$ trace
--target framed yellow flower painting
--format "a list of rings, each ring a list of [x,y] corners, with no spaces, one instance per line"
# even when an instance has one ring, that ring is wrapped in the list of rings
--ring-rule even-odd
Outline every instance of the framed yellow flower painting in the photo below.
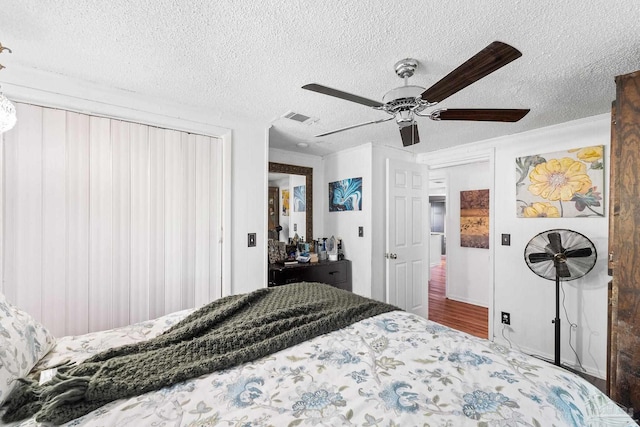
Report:
[[[516,191],[517,216],[525,218],[556,217],[572,218],[581,217],[604,217],[604,201],[602,193],[604,182],[604,145],[572,149],[558,152],[516,158],[516,172],[517,176]]]

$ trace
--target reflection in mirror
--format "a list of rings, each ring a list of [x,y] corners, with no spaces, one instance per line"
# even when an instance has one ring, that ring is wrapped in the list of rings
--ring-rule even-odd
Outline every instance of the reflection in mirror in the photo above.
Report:
[[[269,222],[268,236],[272,239],[287,242],[297,234],[299,238],[303,238],[307,243],[313,239],[312,220],[312,213],[313,205],[312,201],[313,193],[312,168],[269,162],[269,187],[268,210]]]
[[[268,207],[269,215],[269,238],[285,242],[287,242],[296,235],[300,238],[306,240],[306,202],[305,198],[306,188],[306,181],[305,176],[278,173],[269,173],[269,203]]]

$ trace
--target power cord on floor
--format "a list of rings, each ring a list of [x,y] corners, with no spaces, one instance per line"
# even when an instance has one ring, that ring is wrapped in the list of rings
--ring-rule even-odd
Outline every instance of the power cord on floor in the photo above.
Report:
[[[507,327],[507,325],[505,324],[503,324],[502,332],[502,336],[508,343],[510,348],[513,348],[511,341],[507,338],[505,334],[505,330]]]
[[[577,323],[572,323],[568,315],[567,309],[565,303],[566,296],[565,291],[563,286],[563,282],[561,282],[562,298],[562,304],[564,311],[566,319],[570,326],[569,329],[569,345],[573,352],[578,362],[580,368],[584,373],[587,370],[583,366],[579,357],[575,349],[572,344],[572,333],[573,329],[578,327]]]
[[[514,348],[519,351],[523,353],[527,352],[521,348],[516,341],[512,342],[505,334],[505,330],[509,332],[509,336],[512,331],[514,330],[508,325],[503,323],[502,332],[501,330],[502,336],[508,343],[510,348]]]

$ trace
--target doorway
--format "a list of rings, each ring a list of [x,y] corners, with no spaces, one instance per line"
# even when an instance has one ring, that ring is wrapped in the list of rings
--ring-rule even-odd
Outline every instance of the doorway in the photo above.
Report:
[[[489,177],[487,161],[475,166],[458,166],[436,170],[431,173],[429,183],[429,197],[431,226],[430,237],[429,319],[479,337],[489,338],[489,315],[490,295],[492,291],[490,272],[488,268],[490,255],[486,249],[461,247],[460,236],[460,191],[472,189],[477,183],[481,188],[484,183],[479,177],[484,173]],[[479,259],[484,262],[483,269],[478,267]],[[487,171],[482,170],[486,165]]]

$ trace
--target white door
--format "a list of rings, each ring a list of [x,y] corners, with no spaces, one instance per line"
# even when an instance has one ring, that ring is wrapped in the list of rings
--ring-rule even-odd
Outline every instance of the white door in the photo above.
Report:
[[[428,199],[427,172],[425,166],[387,158],[386,177],[387,210],[386,221],[386,280],[387,302],[405,310],[428,318],[428,276],[429,256],[428,221],[426,221],[428,213]]]

